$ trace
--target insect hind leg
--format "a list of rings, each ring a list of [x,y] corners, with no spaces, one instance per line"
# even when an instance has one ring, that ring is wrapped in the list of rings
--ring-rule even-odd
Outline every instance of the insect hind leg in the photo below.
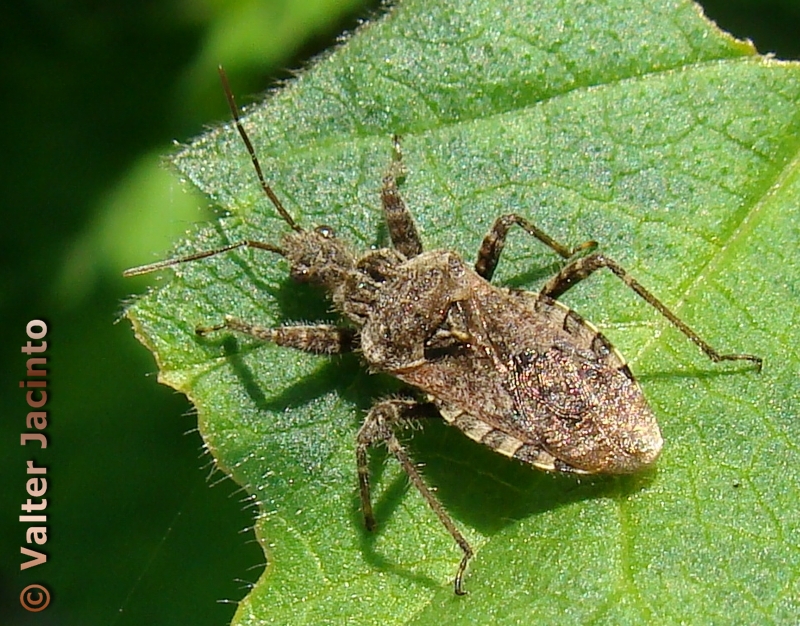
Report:
[[[404,448],[395,435],[395,430],[410,418],[416,418],[429,414],[431,405],[405,399],[389,399],[377,403],[371,409],[358,433],[356,452],[361,503],[366,527],[372,531],[376,526],[371,500],[367,451],[370,447],[381,444],[385,444],[390,453],[397,459],[405,473],[461,549],[463,553],[454,581],[454,590],[457,595],[464,595],[463,578],[468,562],[475,552],[423,479],[417,468],[408,456]]]
[[[643,286],[615,261],[599,253],[594,253],[570,263],[544,285],[540,293],[545,296],[555,299],[599,269],[607,268],[627,286],[665,317],[704,352],[713,362],[746,360],[755,363],[760,372],[764,360],[760,357],[748,354],[723,354],[717,351]]]

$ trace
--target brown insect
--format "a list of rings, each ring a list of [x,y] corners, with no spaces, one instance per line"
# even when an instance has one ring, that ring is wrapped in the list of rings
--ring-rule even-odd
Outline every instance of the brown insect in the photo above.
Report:
[[[597,244],[590,241],[570,250],[517,214],[500,216],[482,242],[474,268],[450,250],[424,251],[415,224],[398,191],[397,179],[403,171],[399,143],[395,141],[394,159],[383,181],[381,200],[393,247],[372,250],[358,256],[325,225],[307,231],[295,222],[265,180],[255,151],[243,127],[225,75],[220,71],[235,124],[251,158],[261,187],[291,231],[279,244],[248,240],[128,270],[124,275],[133,276],[247,247],[275,253],[287,259],[293,279],[322,286],[349,325],[303,325],[267,328],[228,316],[219,325],[196,328],[199,335],[226,329],[306,352],[331,354],[359,351],[371,371],[388,373],[418,390],[417,397],[384,399],[373,405],[357,435],[356,453],[361,502],[367,529],[375,529],[367,461],[368,448],[384,443],[464,553],[454,579],[455,594],[464,594],[462,579],[473,550],[409,458],[395,432],[406,422],[434,411],[471,438],[507,456],[546,471],[585,474],[634,472],[653,464],[663,445],[657,421],[623,357],[595,327],[556,299],[598,269],[607,268],[701,348],[712,361],[747,360],[761,367],[762,358],[746,354],[719,354],[612,259],[591,251]],[[570,262],[536,293],[493,286],[490,282],[511,226],[520,227]]]

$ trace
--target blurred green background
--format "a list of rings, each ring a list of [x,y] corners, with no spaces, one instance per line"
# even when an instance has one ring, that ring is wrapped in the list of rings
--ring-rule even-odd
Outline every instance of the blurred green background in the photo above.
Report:
[[[188,193],[159,162],[174,140],[189,140],[208,124],[229,119],[215,67],[224,63],[240,103],[277,84],[379,9],[378,2],[361,0],[157,0],[106,3],[59,0],[25,0],[5,6],[0,31],[0,99],[3,149],[0,153],[0,191],[6,227],[2,229],[0,306],[3,385],[0,389],[0,467],[3,479],[0,508],[0,624],[132,625],[137,624],[228,624],[238,601],[263,570],[264,558],[249,529],[254,515],[235,484],[212,470],[186,399],[155,382],[153,358],[134,338],[127,321],[116,324],[128,295],[141,292],[157,278],[122,280],[122,269],[160,258],[191,224],[214,215],[205,199]],[[787,59],[800,58],[800,2],[704,1],[705,12],[727,30],[754,41],[759,51]],[[18,445],[28,407],[16,382],[25,374],[25,324],[36,317],[48,322],[49,446],[45,451]],[[16,520],[25,499],[25,462],[31,458],[48,467],[48,563],[20,572],[26,526]],[[54,595],[50,608],[33,615],[19,608],[18,593],[29,583],[45,583]]]

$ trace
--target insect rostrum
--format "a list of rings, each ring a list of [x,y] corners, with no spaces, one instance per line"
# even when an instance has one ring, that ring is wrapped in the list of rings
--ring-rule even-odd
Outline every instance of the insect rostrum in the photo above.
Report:
[[[762,365],[759,356],[718,353],[611,259],[593,251],[594,241],[570,250],[517,214],[499,216],[483,241],[474,267],[448,250],[424,251],[415,224],[399,193],[396,181],[402,171],[399,143],[395,142],[394,158],[383,181],[381,198],[392,246],[358,255],[326,225],[308,231],[296,223],[265,181],[254,150],[242,126],[226,82],[226,90],[237,127],[255,167],[260,185],[291,230],[278,244],[249,240],[239,241],[223,247],[128,270],[125,275],[135,275],[216,255],[240,247],[252,247],[285,257],[293,279],[321,286],[348,323],[344,326],[310,325],[269,328],[231,317],[214,326],[197,328],[198,335],[227,329],[302,351],[330,354],[359,351],[370,371],[388,373],[415,389],[414,397],[384,399],[373,405],[357,435],[356,454],[361,503],[366,526],[374,529],[367,458],[368,448],[384,443],[464,553],[454,580],[455,593],[463,594],[463,576],[473,549],[427,485],[395,434],[405,422],[435,410],[445,421],[498,452],[546,471],[586,474],[635,472],[654,463],[663,445],[657,421],[625,361],[596,328],[555,299],[598,269],[607,268],[661,313],[714,360],[743,360]],[[490,283],[509,230],[517,225],[570,262],[537,293],[497,287]]]

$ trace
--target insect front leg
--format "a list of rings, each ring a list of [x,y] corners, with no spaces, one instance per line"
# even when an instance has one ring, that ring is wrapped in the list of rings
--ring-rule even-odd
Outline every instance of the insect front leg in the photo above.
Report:
[[[570,258],[577,252],[594,248],[597,244],[593,241],[588,241],[571,249],[555,240],[526,219],[516,214],[507,214],[497,218],[489,232],[485,237],[480,247],[475,267],[475,271],[486,280],[490,281],[496,268],[503,250],[508,232],[513,225],[517,225],[561,256],[566,259]]]
[[[381,199],[390,237],[395,248],[408,258],[418,256],[423,250],[421,241],[413,219],[402,198],[397,187],[397,179],[404,177],[405,171],[402,161],[402,154],[399,137],[393,136],[393,159],[383,180]]]
[[[371,499],[367,451],[370,447],[380,444],[385,444],[390,452],[398,461],[406,474],[463,552],[463,556],[454,579],[454,590],[457,595],[463,595],[463,577],[468,562],[474,553],[470,545],[427,485],[395,435],[395,430],[410,418],[416,418],[429,414],[431,405],[421,404],[412,400],[388,399],[374,405],[367,416],[358,434],[356,451],[361,503],[366,526],[370,531],[376,527]]]
[[[595,253],[585,257],[575,260],[564,268],[544,285],[540,293],[551,298],[556,299],[576,284],[583,280],[599,269],[607,268],[639,296],[658,311],[694,343],[714,362],[726,360],[744,360],[754,362],[760,372],[763,359],[757,356],[746,354],[721,354],[703,339],[685,323],[680,319],[615,261],[599,253]]]
[[[228,329],[248,335],[263,341],[316,354],[339,354],[353,351],[356,347],[356,334],[354,329],[321,324],[317,325],[299,325],[270,328],[252,324],[231,316],[226,316],[223,323],[213,326],[196,328],[196,334],[203,336],[211,332]]]

